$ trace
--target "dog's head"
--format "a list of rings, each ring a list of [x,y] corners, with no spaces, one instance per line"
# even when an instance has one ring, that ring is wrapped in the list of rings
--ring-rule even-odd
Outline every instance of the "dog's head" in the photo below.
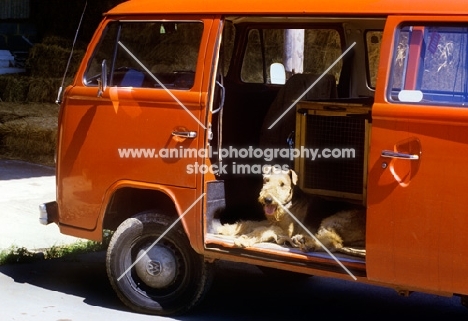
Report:
[[[292,170],[283,170],[273,166],[264,166],[263,171],[263,186],[260,192],[258,201],[262,204],[264,213],[267,219],[271,221],[280,221],[285,214],[280,205],[287,207],[292,200],[295,186],[296,186],[298,178],[296,173]]]

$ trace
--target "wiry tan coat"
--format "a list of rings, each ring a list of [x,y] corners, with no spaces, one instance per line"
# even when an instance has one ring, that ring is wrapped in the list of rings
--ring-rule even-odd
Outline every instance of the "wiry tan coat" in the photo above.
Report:
[[[365,250],[363,249],[365,245],[365,212],[362,210],[351,210],[341,211],[328,217],[323,219],[318,230],[315,234],[315,238],[307,234],[297,234],[292,237],[292,244],[304,251],[323,251],[324,247],[333,252],[335,251],[358,256],[365,256]]]
[[[301,222],[306,217],[309,204],[307,199],[302,192],[297,186],[297,174],[293,171],[277,171],[272,167],[266,167],[263,177],[264,183],[259,196],[259,201],[263,206],[266,220],[260,221],[242,221],[232,224],[225,224],[219,227],[217,233],[225,235],[238,236],[234,241],[236,246],[243,247],[248,247],[261,242],[275,242],[283,245],[286,241],[290,241],[292,236],[302,231],[290,216],[284,209],[285,208],[294,213]],[[281,207],[277,201],[281,202]]]
[[[364,246],[365,240],[365,213],[360,210],[341,211],[324,219],[318,228],[313,226],[307,226],[305,231],[302,227],[308,214],[313,215],[318,213],[309,213],[310,201],[303,191],[297,186],[298,177],[293,170],[281,171],[271,167],[265,167],[263,185],[258,200],[262,204],[266,220],[260,221],[242,221],[232,224],[226,224],[219,227],[217,232],[224,235],[237,236],[234,242],[237,247],[248,247],[261,242],[274,242],[280,244],[288,243],[305,251],[318,251],[323,250],[321,243],[331,251],[339,251],[362,256],[363,252],[350,250],[343,246]],[[308,234],[313,233],[315,238]],[[291,215],[297,218],[297,222]]]

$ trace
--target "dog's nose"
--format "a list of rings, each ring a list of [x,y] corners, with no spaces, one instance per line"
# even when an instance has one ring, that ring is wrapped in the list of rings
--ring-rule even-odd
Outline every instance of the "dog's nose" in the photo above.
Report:
[[[266,197],[265,196],[264,201],[266,204],[271,204],[273,200],[272,199],[271,197]]]

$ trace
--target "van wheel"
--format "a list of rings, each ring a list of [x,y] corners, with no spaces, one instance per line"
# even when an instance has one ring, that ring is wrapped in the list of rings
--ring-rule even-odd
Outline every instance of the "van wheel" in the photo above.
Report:
[[[187,237],[180,223],[177,224],[171,229],[153,246],[154,242],[165,232],[174,221],[173,218],[152,211],[141,213],[124,221],[114,233],[109,245],[106,258],[106,268],[111,285],[125,305],[140,313],[167,315],[184,313],[201,301],[211,282],[213,274],[213,265],[205,262],[203,257],[195,252],[191,247]]]

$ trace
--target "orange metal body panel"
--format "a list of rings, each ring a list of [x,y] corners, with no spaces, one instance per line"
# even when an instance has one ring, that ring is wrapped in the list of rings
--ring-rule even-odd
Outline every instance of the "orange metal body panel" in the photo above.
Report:
[[[67,233],[80,237],[99,239],[101,234],[91,231],[101,231],[103,218],[109,198],[119,188],[127,186],[160,190],[172,198],[180,215],[203,193],[203,175],[186,175],[186,166],[197,161],[202,165],[204,158],[162,158],[157,155],[158,149],[187,148],[201,149],[205,146],[206,130],[165,91],[144,88],[120,87],[108,87],[101,98],[97,98],[97,87],[85,87],[81,79],[77,77],[74,85],[67,88],[59,118],[60,125],[58,138],[57,169],[57,200],[61,214],[60,225]],[[211,71],[211,63],[205,63],[204,59],[211,61],[216,41],[209,38],[217,36],[210,33],[215,20],[215,31],[220,20],[210,17],[203,19],[197,16],[196,20],[204,20],[206,31],[201,41],[195,81],[191,90],[174,92],[177,98],[202,124],[206,122],[207,96]],[[127,158],[121,156],[119,151],[125,148],[151,148],[155,150],[155,157]],[[183,223],[192,239],[202,243],[202,236],[193,231],[203,229],[198,221],[194,222],[195,216],[188,213]],[[175,130],[193,131],[198,133],[195,139],[177,139],[171,134]],[[83,61],[78,74],[83,74],[86,68],[88,56]],[[95,46],[99,37],[99,32],[89,46]],[[197,205],[190,211],[201,212],[201,206]],[[195,241],[194,247],[199,248]]]
[[[360,15],[371,15],[414,14],[418,15],[427,14],[459,14],[466,11],[466,5],[463,1],[455,0],[444,1],[444,5],[437,1],[414,0],[410,2],[403,0],[390,1],[378,0],[366,0],[350,1],[346,0],[326,1],[321,1],[299,0],[292,2],[278,0],[268,1],[253,1],[247,0],[229,1],[207,0],[200,2],[185,0],[178,0],[167,2],[162,2],[150,0],[133,0],[122,3],[107,13],[109,14],[144,14],[153,13],[178,14],[182,13],[193,14],[197,13],[212,14],[242,14],[246,15],[265,14],[281,14],[300,15],[313,14],[318,15],[325,14],[362,16]]]
[[[391,64],[393,31],[401,21],[433,21],[450,20],[450,18],[420,17],[389,17],[382,45],[378,84],[372,113],[373,121],[369,167],[368,198],[367,253],[366,264],[369,279],[404,287],[418,287],[435,291],[450,291],[454,293],[467,293],[468,249],[463,245],[468,243],[468,198],[463,196],[468,176],[466,169],[466,161],[468,157],[468,110],[463,108],[435,107],[402,103],[394,104],[387,103],[386,89],[389,84],[387,79]],[[380,154],[383,149],[421,155],[419,160],[384,159]]]
[[[221,15],[284,14],[298,16],[312,13],[318,15],[373,16],[389,17],[382,42],[378,79],[372,111],[372,128],[369,159],[368,182],[367,244],[366,271],[369,282],[410,289],[421,289],[439,292],[468,293],[468,246],[468,197],[464,197],[468,173],[464,168],[468,157],[468,110],[460,108],[388,103],[386,96],[393,49],[394,30],[401,21],[468,21],[467,17],[459,15],[468,9],[463,1],[448,0],[443,7],[437,1],[359,1],[339,0],[331,2],[316,2],[300,0],[294,2],[274,1],[181,1],[159,2],[151,0],[133,0],[122,4],[105,14],[113,18],[152,17],[173,14],[175,19],[182,14],[191,14],[183,19],[204,20],[206,30],[201,43],[194,86],[191,90],[177,92],[177,97],[203,125],[207,123],[210,86],[213,75],[213,55],[219,40],[217,33]],[[123,187],[147,188],[161,191],[173,199],[180,216],[204,191],[204,179],[202,175],[186,175],[186,166],[195,162],[206,163],[207,159],[120,158],[118,150],[122,148],[204,148],[207,144],[206,131],[165,92],[141,88],[108,88],[102,98],[97,98],[97,87],[84,87],[81,79],[77,78],[73,86],[67,88],[59,122],[57,184],[57,201],[62,214],[60,223],[62,231],[78,236],[98,238],[96,232],[100,233],[108,201],[116,190]],[[200,254],[204,251],[202,214],[204,201],[191,208],[183,222],[192,245]],[[392,150],[418,154],[421,159],[414,161],[381,158],[381,150]],[[197,139],[180,141],[174,140],[170,133],[178,129],[197,131]],[[210,259],[222,258],[257,263],[255,259],[230,256],[213,251],[206,254]],[[82,75],[86,68],[89,52],[77,74]],[[93,48],[99,40],[99,31],[89,46]],[[408,88],[414,88],[416,73],[408,84]],[[291,269],[302,272],[306,270],[296,266]],[[322,272],[325,276],[337,276],[332,273]],[[214,15],[200,17],[197,13]],[[263,262],[267,266],[274,263]]]

